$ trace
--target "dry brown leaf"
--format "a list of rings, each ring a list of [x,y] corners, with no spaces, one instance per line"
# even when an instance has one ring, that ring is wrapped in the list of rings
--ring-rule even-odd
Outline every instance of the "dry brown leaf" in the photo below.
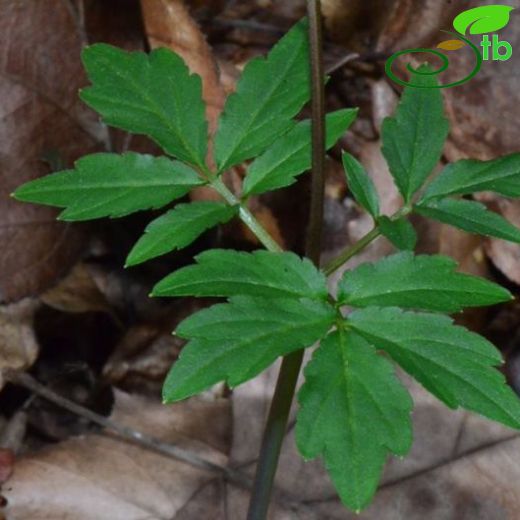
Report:
[[[377,50],[389,53],[405,49],[433,45],[440,35],[439,30],[449,30],[452,26],[452,20],[458,13],[470,7],[472,0],[457,0],[457,2],[449,2],[434,0],[393,0],[386,5],[387,11],[381,14],[384,19],[384,25],[377,38]]]
[[[185,342],[170,333],[164,333],[143,343],[143,337],[139,334],[145,326],[130,328],[121,343],[117,346],[116,355],[111,356],[105,366],[103,372],[108,381],[121,385],[126,389],[138,389],[140,393],[144,393],[156,395],[160,392],[165,379],[172,365],[176,361]],[[135,347],[132,352],[129,347]]]
[[[4,486],[4,495],[8,502],[6,510],[9,520],[138,520],[170,520],[189,506],[209,483],[215,479],[214,475],[111,436],[93,434],[71,439],[19,460],[16,464],[13,476]],[[172,406],[167,406],[117,391],[113,420],[152,435],[166,442],[176,443],[218,464],[226,464],[229,434],[229,403],[224,400],[210,402],[194,399]],[[211,517],[191,516],[184,514],[184,520],[198,520]],[[216,511],[219,507],[218,496],[209,507]],[[208,510],[207,495],[200,505]]]
[[[459,270],[463,272],[483,277],[487,277],[489,273],[488,263],[484,253],[484,245],[485,239],[477,235],[470,234],[453,227],[446,225],[441,225],[440,227],[438,252],[453,258],[459,263]]]
[[[4,385],[3,373],[7,370],[22,370],[26,369],[32,365],[37,358],[39,347],[33,329],[33,315],[38,305],[36,301],[31,299],[25,299],[15,303],[0,307],[0,390]]]
[[[494,264],[505,276],[517,284],[520,284],[520,245],[502,240],[491,238],[485,239],[485,251]],[[516,200],[508,199],[489,193],[485,193],[476,195],[477,200],[483,202],[490,207],[491,210],[496,211],[515,226],[520,227],[520,201]]]
[[[376,36],[381,29],[395,0],[375,0],[368,2],[361,0],[322,0],[322,9],[328,31],[330,35],[334,40],[347,46],[350,51],[362,51],[373,46]]]
[[[55,286],[43,293],[40,298],[44,303],[56,309],[66,312],[72,312],[76,313],[87,312],[103,312],[112,313],[112,309],[105,297],[96,284],[89,269],[85,264],[80,262],[72,269],[70,273]]]
[[[368,2],[361,0],[322,0],[323,12],[328,30],[331,36],[335,41],[344,45],[351,51],[365,52],[371,50],[390,52],[419,46],[421,42],[434,38],[438,38],[438,30],[443,29],[449,29],[454,15],[463,10],[468,0],[459,0],[455,3],[433,0],[375,0]]]
[[[20,0],[16,2],[4,2],[0,11],[0,45],[3,49],[0,59],[0,97],[2,101],[0,132],[1,151],[0,156],[0,223],[0,301],[9,302],[37,293],[54,283],[73,264],[85,242],[81,237],[81,227],[55,222],[56,211],[46,208],[17,202],[9,198],[9,194],[20,184],[48,172],[43,160],[48,155],[59,157],[61,163],[68,166],[79,156],[92,150],[102,138],[96,118],[77,98],[77,89],[86,83],[79,56],[81,40],[73,12],[66,2],[49,3]]]

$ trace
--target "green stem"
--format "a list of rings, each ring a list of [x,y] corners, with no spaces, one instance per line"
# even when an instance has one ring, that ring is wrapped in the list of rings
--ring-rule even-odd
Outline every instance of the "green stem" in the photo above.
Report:
[[[331,275],[332,273],[343,265],[351,258],[359,253],[373,241],[381,235],[379,227],[376,222],[376,224],[373,229],[365,235],[357,242],[352,246],[346,249],[337,257],[331,260],[327,265],[322,268],[323,273],[327,276]],[[413,208],[409,205],[405,205],[389,217],[394,220],[410,215],[413,212]]]
[[[339,268],[351,258],[360,252],[374,240],[381,235],[379,228],[376,226],[351,247],[346,249],[337,257],[331,260],[322,270],[327,277]]]
[[[236,196],[225,186],[220,177],[216,177],[209,183],[224,199],[229,204],[233,206],[239,206],[239,215],[241,219],[249,228],[264,246],[268,250],[272,252],[280,252],[283,250],[263,227],[245,205],[240,203]]]
[[[323,66],[321,5],[320,0],[308,0],[309,34],[311,53],[312,107],[312,182],[309,223],[307,235],[306,254],[317,266],[320,259],[323,216],[325,145],[324,70]],[[290,354],[283,359],[265,428],[248,513],[248,520],[265,520],[267,516],[272,490],[280,453],[287,427],[288,418],[296,387],[298,377],[303,359],[304,351],[300,350]]]

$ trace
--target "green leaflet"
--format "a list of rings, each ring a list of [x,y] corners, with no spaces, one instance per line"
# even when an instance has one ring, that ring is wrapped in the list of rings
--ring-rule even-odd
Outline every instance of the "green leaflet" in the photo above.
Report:
[[[439,175],[430,184],[422,200],[424,201],[453,194],[469,194],[484,191],[492,191],[510,197],[520,197],[520,153],[515,153],[488,161],[468,160],[462,160],[447,165]]]
[[[105,44],[96,44],[86,48],[81,55],[92,86],[81,91],[81,99],[99,113],[107,124],[138,134],[148,135],[168,153],[182,160],[202,167],[205,163],[208,134],[200,76],[190,74],[188,68],[180,57],[166,48],[157,49],[147,55],[141,52],[130,52]]]
[[[403,217],[395,219],[391,219],[385,216],[381,216],[377,220],[380,232],[384,236],[396,247],[401,250],[414,250],[417,240],[417,235],[414,228],[407,218]]]
[[[219,122],[219,126],[215,141],[215,152],[218,169],[222,171],[245,160],[256,156],[265,150],[279,137],[288,131],[294,124],[293,117],[299,112],[310,96],[310,78],[308,60],[309,54],[307,32],[307,23],[300,22],[275,45],[266,58],[255,58],[247,64],[237,85],[236,93],[229,96]]]
[[[107,216],[118,217],[140,210],[161,207],[186,194],[192,188],[203,183],[194,170],[180,162],[161,157],[156,157],[129,152],[122,155],[102,153],[85,156],[75,163],[75,170],[66,170],[43,177],[27,183],[18,188],[13,195],[18,200],[66,208],[61,214],[59,218],[63,220],[88,220]]]
[[[237,209],[220,202],[200,201],[187,204],[179,204],[172,210],[151,222],[147,227],[144,234],[135,245],[128,256],[125,266],[130,266],[138,264],[176,249],[180,249],[189,245],[205,231],[219,224],[225,223],[237,214]]]
[[[375,218],[379,215],[380,208],[379,203],[379,198],[376,189],[372,180],[360,162],[355,159],[352,155],[344,152],[342,158],[344,168],[347,179],[348,187],[357,202],[368,212]]]
[[[196,257],[197,264],[180,269],[170,275],[157,284],[152,291],[154,296],[224,296],[244,295],[280,298],[313,298],[326,300],[328,295],[325,276],[307,259],[302,259],[291,252],[275,253],[261,250],[251,253],[216,249],[204,252]]]
[[[310,459],[322,454],[327,469],[342,501],[345,505],[358,512],[368,504],[376,490],[384,462],[389,451],[404,456],[408,451],[412,441],[412,433],[410,415],[413,403],[408,393],[396,377],[391,363],[376,353],[374,348],[359,336],[351,332],[335,331],[324,340],[305,369],[305,383],[297,396],[301,407],[297,415],[296,433],[297,446],[304,457]]]
[[[370,307],[353,312],[348,319],[348,325],[377,348],[385,350],[388,354],[427,389],[451,408],[460,406],[512,427],[520,428],[520,400],[506,383],[503,375],[493,367],[502,363],[501,355],[486,339],[459,326],[455,326],[449,318],[441,315],[404,312],[395,308],[384,308]]]
[[[486,306],[510,300],[512,296],[506,289],[485,279],[457,272],[457,263],[451,258],[444,256],[414,255],[410,252],[402,252],[385,258],[373,263],[366,263],[344,274],[338,286],[338,299],[341,304],[357,307],[378,306],[384,307],[391,306],[451,313],[460,311],[467,307]]]
[[[474,201],[450,199],[443,199],[438,201],[423,202],[415,207],[415,211],[422,215],[456,227],[472,233],[500,238],[508,241],[520,243],[520,230],[511,224],[497,213],[490,211],[482,204]]]
[[[230,303],[218,304],[193,314],[179,325],[176,332],[180,336],[190,340],[168,375],[163,390],[163,398],[165,402],[180,400],[195,394],[220,381],[226,381],[233,387],[255,376],[281,356],[311,345],[325,335],[335,320],[335,310],[327,303],[308,300],[257,298],[238,296],[231,299]]]
[[[265,153],[256,159],[249,168],[244,183],[244,195],[258,194],[291,185],[295,181],[297,176],[311,167],[311,122],[307,120],[299,123],[268,148]],[[326,145],[327,149],[331,148],[344,133],[354,120],[357,113],[357,109],[345,109],[328,114],[326,118]]]
[[[394,117],[386,118],[382,127],[383,153],[386,159],[395,182],[406,202],[410,201],[411,197],[422,185],[440,159],[449,128],[448,122],[444,115],[442,97],[439,88],[406,88],[404,92]],[[434,75],[414,74],[412,78],[414,84],[425,85],[436,85],[437,81]]]

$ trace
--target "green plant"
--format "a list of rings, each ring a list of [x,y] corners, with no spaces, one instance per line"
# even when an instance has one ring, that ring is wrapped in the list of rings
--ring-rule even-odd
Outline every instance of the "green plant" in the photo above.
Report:
[[[497,214],[462,196],[488,190],[510,197],[520,197],[520,153],[485,162],[463,160],[447,166],[432,181],[427,180],[439,160],[448,131],[440,93],[426,67],[415,72],[413,81],[427,88],[407,88],[395,115],[384,122],[382,133],[384,155],[404,202],[395,215],[381,216],[376,191],[362,165],[346,152],[343,157],[349,188],[356,201],[374,218],[374,229],[320,271],[310,260],[282,250],[248,210],[248,197],[287,186],[311,166],[311,124],[293,120],[310,97],[309,52],[305,21],[294,27],[266,56],[250,62],[225,106],[214,141],[214,153],[208,160],[207,131],[199,76],[191,75],[181,59],[166,49],[129,53],[101,43],[85,49],[83,59],[92,84],[80,95],[109,125],[151,137],[170,157],[101,153],[81,158],[72,170],[55,173],[21,186],[13,195],[20,200],[65,208],[59,218],[72,221],[121,216],[140,210],[163,207],[201,185],[215,189],[223,201],[182,203],[152,222],[129,254],[126,265],[132,266],[189,244],[205,230],[238,216],[267,249],[251,253],[214,249],[196,256],[196,263],[176,271],[154,286],[153,295],[164,297],[201,296],[228,299],[196,313],[181,323],[175,332],[188,342],[164,383],[164,400],[167,404],[193,395],[223,380],[233,387],[259,374],[276,359],[320,343],[305,370],[305,382],[300,391],[296,435],[298,447],[305,458],[322,457],[344,505],[358,511],[371,502],[387,454],[405,455],[411,445],[411,398],[394,373],[394,361],[452,409],[461,406],[512,427],[520,429],[520,402],[496,367],[502,362],[500,354],[486,339],[454,323],[447,315],[472,306],[491,305],[511,299],[509,291],[487,280],[457,272],[455,262],[446,256],[413,255],[416,236],[408,217],[414,212],[474,233],[493,236],[520,243],[520,231]],[[404,251],[344,273],[335,296],[328,293],[326,277],[382,234]],[[355,119],[356,110],[346,108],[326,116],[326,146],[331,147]],[[241,196],[232,193],[221,180],[224,170],[251,159]]]

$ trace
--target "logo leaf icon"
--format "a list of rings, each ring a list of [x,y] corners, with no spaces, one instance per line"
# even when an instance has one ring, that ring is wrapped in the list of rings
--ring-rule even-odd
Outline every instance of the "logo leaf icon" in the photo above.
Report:
[[[459,40],[446,40],[442,42],[441,42],[437,45],[437,49],[438,48],[449,51],[457,50],[465,46],[466,45],[463,41]]]
[[[510,6],[500,5],[491,5],[487,6],[482,6],[467,10],[459,14],[453,21],[453,26],[460,34],[465,35],[469,27],[469,34],[482,34],[494,32],[500,30],[508,24],[511,12],[514,8]]]

